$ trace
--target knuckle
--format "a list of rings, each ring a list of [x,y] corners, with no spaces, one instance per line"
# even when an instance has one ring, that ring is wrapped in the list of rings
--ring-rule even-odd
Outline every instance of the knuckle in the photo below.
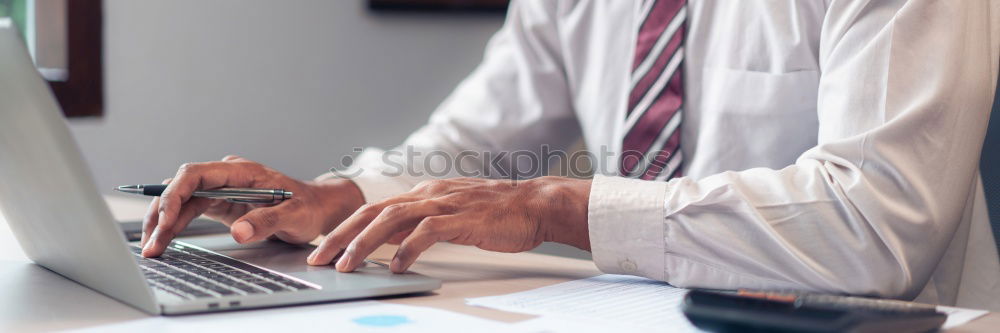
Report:
[[[498,192],[506,190],[511,187],[511,182],[503,180],[493,181],[488,183],[484,188],[489,191]]]
[[[406,208],[407,205],[403,204],[392,204],[385,207],[380,215],[390,217],[397,216],[401,215]]]
[[[183,200],[181,194],[171,188],[167,188],[167,190],[161,195],[160,200],[160,210],[168,209],[181,208],[178,206]]]
[[[190,163],[185,163],[180,166],[178,170],[178,174],[190,173],[195,172],[198,167],[199,169],[199,163],[194,163],[188,162]]]
[[[379,211],[378,205],[369,203],[366,203],[358,209],[359,213],[365,216],[371,216],[376,215],[378,214],[380,210]]]
[[[416,188],[423,191],[432,192],[436,192],[441,189],[442,185],[443,185],[441,180],[426,180],[419,183]]]
[[[159,208],[155,211],[159,214],[169,211],[173,210],[175,205],[175,199],[171,196],[164,196],[160,197]]]
[[[267,169],[265,166],[257,162],[249,160],[243,159],[237,162],[248,167],[260,169]]]
[[[449,183],[445,181],[439,181],[441,180],[437,181],[434,181],[430,186],[431,191],[435,193],[438,193],[443,192],[450,188]]]
[[[441,218],[434,216],[430,216],[432,217],[427,217],[422,220],[420,224],[423,226],[424,230],[431,234],[435,234],[440,232],[444,230],[445,225],[445,221]]]
[[[459,205],[453,201],[447,200],[439,200],[434,203],[438,206],[438,209],[442,215],[451,215],[459,211]]]
[[[424,181],[420,181],[415,187],[416,188],[424,188],[430,185],[433,181],[434,180],[422,180]]]

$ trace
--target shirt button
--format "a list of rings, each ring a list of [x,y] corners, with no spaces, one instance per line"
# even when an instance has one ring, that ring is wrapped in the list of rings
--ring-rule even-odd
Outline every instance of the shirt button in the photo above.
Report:
[[[630,273],[635,272],[637,269],[637,265],[632,261],[628,259],[624,259],[626,260],[620,262],[620,268],[624,271]]]

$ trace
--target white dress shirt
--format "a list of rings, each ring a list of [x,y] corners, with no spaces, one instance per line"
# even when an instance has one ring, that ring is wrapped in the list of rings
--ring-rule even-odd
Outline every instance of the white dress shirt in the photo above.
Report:
[[[599,155],[589,201],[589,228],[594,261],[603,272],[638,275],[669,282],[679,287],[783,289],[874,295],[953,305],[1000,310],[1000,264],[991,234],[977,166],[998,73],[1000,54],[1000,1],[864,0],[689,0],[684,70],[685,103],[682,127],[683,177],[666,182],[641,181],[617,177],[618,155]],[[354,179],[369,202],[403,193],[422,180],[483,168],[484,161],[473,158],[449,160],[426,153],[540,151],[542,146],[565,149],[581,136],[590,151],[620,151],[641,0],[529,0],[512,2],[505,25],[488,44],[483,62],[438,109],[427,123],[390,154],[368,148],[346,173],[360,172]],[[425,154],[405,160],[398,154],[408,149]],[[530,160],[511,162],[522,170]],[[412,171],[397,175],[402,164]]]

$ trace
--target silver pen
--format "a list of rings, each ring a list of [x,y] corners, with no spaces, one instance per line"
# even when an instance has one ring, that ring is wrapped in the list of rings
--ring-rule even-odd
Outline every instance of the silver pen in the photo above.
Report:
[[[196,191],[192,194],[195,197],[199,197],[221,199],[236,203],[275,203],[291,198],[294,193],[280,189],[237,188],[220,188],[220,189]],[[165,184],[141,184],[139,185],[125,185],[117,187],[116,190],[121,192],[151,196],[160,196],[167,187]]]

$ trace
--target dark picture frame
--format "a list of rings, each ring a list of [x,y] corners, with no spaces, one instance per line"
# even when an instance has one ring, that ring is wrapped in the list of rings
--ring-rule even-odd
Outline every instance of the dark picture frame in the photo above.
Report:
[[[505,12],[508,6],[509,0],[368,0],[368,5],[370,9],[378,11],[429,11],[433,12],[438,11],[473,12]]]
[[[68,74],[65,81],[49,81],[50,86],[56,97],[66,117],[98,117],[103,115],[104,103],[103,70],[102,52],[103,48],[103,19],[103,0],[67,0],[67,64]]]

